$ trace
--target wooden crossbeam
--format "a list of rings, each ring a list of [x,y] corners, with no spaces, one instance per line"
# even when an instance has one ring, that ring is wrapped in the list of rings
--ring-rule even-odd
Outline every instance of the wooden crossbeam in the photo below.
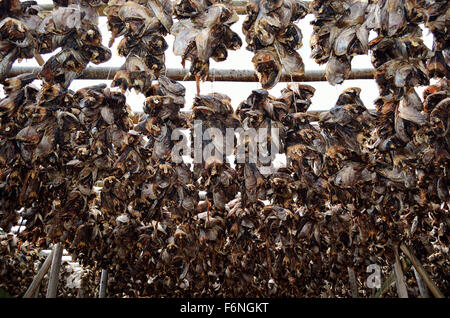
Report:
[[[259,82],[255,70],[212,69],[209,74],[207,81],[249,82]],[[84,70],[78,78],[78,79],[101,80],[113,80],[115,73],[121,68],[117,67],[108,67],[102,66],[100,67],[89,67]],[[312,71],[307,71],[302,75],[291,75],[287,73],[283,73],[279,82],[307,82],[326,81],[325,72],[321,70],[310,70]],[[168,68],[165,75],[176,81],[195,81],[195,77],[189,75],[189,70],[180,68]],[[348,79],[373,79],[374,73],[374,69],[366,68],[368,69],[357,69],[352,71]],[[23,73],[37,73],[40,71],[40,67],[18,66],[14,66],[7,77],[13,77]]]

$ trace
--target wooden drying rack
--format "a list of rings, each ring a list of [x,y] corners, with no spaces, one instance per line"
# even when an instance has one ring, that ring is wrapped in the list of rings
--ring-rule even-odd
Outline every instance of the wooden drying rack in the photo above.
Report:
[[[422,266],[409,247],[403,243],[398,247],[405,254],[412,264],[404,267],[400,266],[400,260],[398,251],[397,256],[396,263],[391,274],[383,284],[379,290],[371,297],[381,297],[394,283],[397,287],[397,292],[400,297],[408,297],[404,287],[402,270],[408,270],[413,267],[419,284],[421,297],[429,297],[428,288],[435,298],[439,298],[444,297]],[[23,298],[36,297],[38,288],[45,274],[50,270],[49,289],[48,287],[47,297],[56,297],[56,288],[58,280],[62,253],[62,245],[56,244],[24,296]],[[256,72],[251,70],[212,69],[209,73],[214,75],[208,76],[207,81],[252,82],[258,82]],[[112,80],[119,67],[89,67],[85,69],[77,79],[102,80]],[[319,82],[326,81],[325,72],[320,70],[314,70],[312,71],[307,71],[302,75],[291,75],[283,72],[279,82]],[[176,68],[168,68],[165,75],[176,81],[195,81],[195,77],[190,75],[188,69]],[[356,69],[352,71],[348,79],[373,79],[375,70],[369,68],[365,69]],[[41,67],[22,67],[13,67],[8,76],[15,76],[25,73],[38,73]],[[101,273],[101,280],[98,297],[102,298],[106,297],[107,271],[103,269]],[[233,1],[233,6],[239,15],[246,15],[246,1]],[[356,279],[352,268],[349,268],[349,277],[352,287],[352,295],[354,298],[358,297]],[[50,11],[54,8],[53,4],[39,5],[45,11]],[[101,5],[96,9],[100,16],[105,16],[103,11],[106,5]],[[42,58],[37,54],[36,59],[40,65],[44,64]],[[303,1],[308,4],[312,1]],[[319,111],[310,113],[321,113]]]

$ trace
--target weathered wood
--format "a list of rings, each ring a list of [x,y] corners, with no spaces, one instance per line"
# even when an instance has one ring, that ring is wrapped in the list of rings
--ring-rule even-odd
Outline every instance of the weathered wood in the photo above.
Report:
[[[85,280],[82,275],[80,285],[80,288],[78,289],[77,298],[86,298],[86,291],[87,287],[86,284],[86,280]]]
[[[347,267],[349,278],[350,285],[352,294],[352,298],[359,298],[358,293],[358,287],[356,279],[354,270],[350,267]]]
[[[45,62],[42,57],[39,53],[34,53],[34,56],[39,65],[42,66],[46,63]]]
[[[409,247],[404,243],[400,243],[400,248],[405,254],[407,256],[418,273],[423,279],[426,284],[432,293],[436,298],[444,298],[444,296],[437,286],[432,280],[424,268],[419,260],[413,253]]]
[[[59,243],[58,243],[54,246],[52,263],[49,275],[49,279],[47,291],[46,298],[56,298],[57,292],[57,288],[59,280],[60,269],[61,265],[63,250],[63,246]]]
[[[42,283],[39,283],[33,296],[31,297],[34,298],[38,298],[41,286],[42,286]],[[39,270],[41,269],[43,264],[40,264]]]
[[[429,291],[426,285],[426,284],[415,268],[413,267],[414,274],[417,282],[418,284],[419,292],[422,298],[430,298]]]
[[[395,265],[394,263],[395,280],[397,289],[398,297],[401,298],[408,298],[408,295],[404,276],[398,250],[398,249],[397,245],[394,249],[395,255]]]
[[[40,290],[41,284],[39,284],[37,288],[35,294],[34,292],[33,298],[38,298]]]
[[[106,294],[108,277],[108,271],[104,269],[102,269],[101,273],[101,277],[99,291],[99,298],[106,298]]]
[[[48,271],[52,263],[54,250],[53,252],[53,249],[50,254],[49,254],[30,285],[23,297],[24,298],[30,298],[35,297],[37,291],[43,278]]]
[[[221,81],[238,82],[259,82],[255,70],[212,69],[209,73],[207,81],[213,81],[217,82]],[[119,67],[110,67],[101,66],[97,67],[89,67],[84,70],[78,78],[79,79],[100,80],[112,80],[119,69]],[[293,75],[283,72],[279,82],[305,82],[326,81],[325,72],[321,70],[310,70],[312,71],[307,71],[302,75]],[[176,81],[195,81],[195,77],[190,75],[188,69],[176,68],[168,68],[165,75]],[[351,72],[348,79],[373,79],[374,69],[369,68],[367,69],[356,69]],[[37,74],[40,70],[40,67],[24,67],[14,66],[7,76],[12,77],[24,73],[33,73]]]

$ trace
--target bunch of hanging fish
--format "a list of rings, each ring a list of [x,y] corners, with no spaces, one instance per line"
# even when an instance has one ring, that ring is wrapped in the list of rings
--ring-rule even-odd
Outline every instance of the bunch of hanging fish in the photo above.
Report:
[[[33,34],[36,27],[40,24],[41,20],[37,15],[39,9],[34,1],[29,1],[23,4],[18,0],[7,1],[1,0],[0,3],[0,80],[3,80],[9,73],[13,64],[17,59],[32,58],[37,50],[37,43]]]
[[[310,41],[310,45],[312,50],[311,57],[319,64],[327,63],[325,73],[326,78],[329,83],[333,85],[340,84],[349,77],[351,70],[351,63],[353,56],[367,54],[368,50],[369,29],[365,20],[365,15],[368,4],[368,0],[335,0],[331,1],[323,0],[316,0],[311,3],[310,8],[315,17],[311,23],[313,26],[313,33]]]
[[[89,62],[97,64],[107,61],[111,56],[111,51],[101,44],[102,38],[97,23],[98,14],[93,6],[100,5],[80,0],[68,1],[61,4],[57,2],[54,10],[47,12],[42,12],[35,1],[20,2],[16,1],[5,1],[1,2],[2,12],[0,27],[0,54],[2,58],[0,64],[0,79],[5,78],[11,69],[13,63],[17,59],[36,57],[41,63],[39,54],[50,53],[61,47],[61,50],[46,62],[39,75],[40,79],[50,84],[60,85],[64,88],[68,87],[73,79],[79,76]]]
[[[217,62],[225,61],[228,55],[228,50],[236,50],[241,47],[242,41],[237,33],[231,30],[231,25],[238,21],[238,16],[231,3],[231,0],[178,0],[175,6],[174,14],[179,20],[172,28],[171,32],[175,37],[173,51],[176,56],[181,56],[183,67],[186,60],[191,62],[190,73],[195,76],[198,85],[199,80],[205,80],[209,74],[210,58]]]
[[[171,1],[167,0],[134,1],[110,0],[104,11],[107,16],[108,22],[108,28],[112,34],[109,44],[110,48],[117,37],[123,36],[118,46],[118,55],[126,57],[126,62],[115,75],[112,86],[117,86],[121,88],[123,92],[129,89],[133,88],[137,91],[145,94],[150,88],[153,80],[156,80],[160,74],[165,74],[165,57],[164,53],[168,46],[164,36],[168,34],[172,26],[172,6]]]
[[[308,12],[306,4],[298,0],[250,0],[246,7],[247,15],[242,27],[243,32],[247,43],[247,50],[254,52],[253,62],[259,81],[264,89],[269,89],[276,85],[280,79],[283,68],[289,75],[300,75],[304,74],[304,63],[297,51],[302,45],[302,33],[300,29],[294,22],[305,17]]]

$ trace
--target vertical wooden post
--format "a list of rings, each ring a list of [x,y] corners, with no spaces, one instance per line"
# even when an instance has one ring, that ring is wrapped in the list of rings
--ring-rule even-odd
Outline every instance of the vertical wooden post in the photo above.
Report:
[[[359,298],[358,293],[358,288],[356,279],[354,270],[350,267],[347,267],[348,271],[349,278],[352,295],[352,298]]]
[[[414,274],[417,281],[420,294],[422,298],[430,298],[429,291],[424,281],[415,268],[413,267]]]
[[[41,283],[40,281],[36,289],[36,290],[33,295],[32,298],[38,298],[39,293],[40,291]],[[39,267],[39,271],[42,268],[43,264],[42,263]]]
[[[50,254],[47,257],[37,274],[34,278],[30,286],[27,290],[23,297],[24,298],[28,298],[35,297],[38,291],[38,289],[43,278],[48,271],[52,263],[54,251],[52,250]]]
[[[99,291],[99,298],[106,298],[106,294],[108,277],[108,271],[104,269],[102,269],[101,274],[100,286]]]
[[[49,279],[47,291],[46,298],[56,298],[57,292],[57,286],[58,286],[60,270],[63,250],[62,244],[58,243],[54,246],[54,251],[51,269]]]
[[[82,274],[81,280],[80,287],[78,290],[77,298],[85,298],[86,296],[86,281]]]
[[[404,282],[404,277],[402,268],[399,256],[398,247],[396,246],[394,247],[395,257],[395,262],[394,266],[395,276],[395,280],[397,289],[398,297],[401,298],[408,298],[408,295],[405,280]]]

